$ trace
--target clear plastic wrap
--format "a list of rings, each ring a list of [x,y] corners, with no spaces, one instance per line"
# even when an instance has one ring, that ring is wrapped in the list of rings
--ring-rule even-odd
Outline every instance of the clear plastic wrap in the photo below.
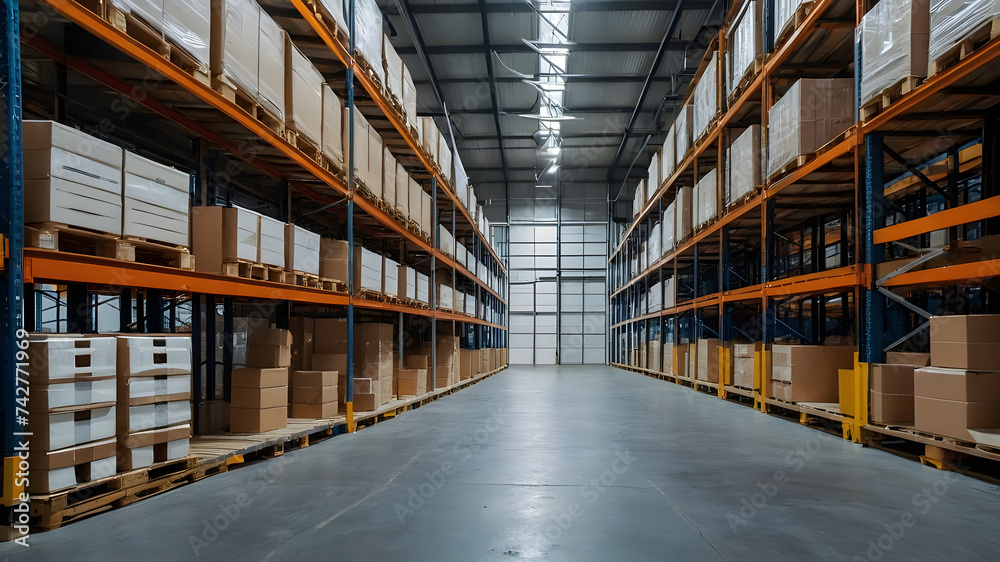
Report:
[[[208,68],[210,57],[211,20],[211,0],[165,0],[163,4],[163,33],[174,45],[180,47],[203,67]]]
[[[664,255],[674,249],[676,236],[675,223],[675,203],[671,202],[664,211],[662,219],[662,240],[661,247]]]
[[[674,125],[673,123],[667,132],[665,141],[660,153],[662,181],[666,181],[674,173],[676,161],[675,146],[675,138],[676,134]]]
[[[725,202],[727,206],[739,200],[747,194],[753,192],[756,186],[762,184],[761,129],[759,125],[752,125],[735,139],[727,151],[727,177]]]
[[[650,230],[648,241],[649,262],[654,263],[662,257],[662,240],[661,225],[658,221]]]
[[[646,180],[640,180],[634,195],[633,206],[633,219],[639,215],[646,200],[645,194],[646,192]]]
[[[319,0],[321,5],[333,19],[336,24],[346,36],[349,31],[345,16],[344,4],[343,0]]]
[[[678,187],[674,204],[675,212],[675,244],[681,243],[691,234],[692,228],[692,205],[693,191],[691,187],[687,186]]]
[[[718,113],[720,105],[717,85],[718,73],[717,53],[713,52],[707,64],[694,89],[693,101],[692,128],[693,133],[691,141],[698,139],[704,134]]]
[[[398,165],[395,158],[387,147],[383,147],[382,172],[382,182],[383,186],[382,193],[382,198],[385,203],[393,209],[396,205],[396,176]]]
[[[285,33],[279,25],[264,11],[260,9],[259,26],[257,90],[258,102],[271,112],[280,120],[284,121],[285,37]]]
[[[212,11],[211,70],[213,76],[220,76],[251,96],[257,97],[257,82],[260,7],[252,0],[213,0]]]
[[[647,184],[648,188],[648,192],[646,195],[646,200],[653,197],[659,189],[663,180],[661,173],[660,156],[659,150],[653,153],[650,165],[647,171],[648,177]]]
[[[385,83],[386,89],[402,103],[403,95],[402,81],[403,79],[403,62],[390,42],[388,36],[383,36],[382,47],[382,59],[385,69]]]
[[[693,107],[690,103],[682,107],[677,116],[674,123],[675,137],[675,166],[681,162],[692,145],[692,118]]]
[[[775,0],[774,10],[775,12],[775,40],[786,32],[786,27],[790,26],[794,21],[795,12],[798,10],[798,7],[808,0]],[[777,40],[774,45],[777,46]]]
[[[323,89],[325,81],[323,76],[306,56],[299,51],[286,36],[285,55],[285,102],[286,124],[299,135],[303,137],[315,146],[320,146],[323,130],[322,119],[316,119],[317,115],[323,116]]]
[[[662,282],[657,282],[650,287],[647,299],[647,308],[646,313],[654,313],[662,310],[663,290],[663,286]]]
[[[717,192],[718,182],[717,174],[715,168],[713,168],[697,182],[694,192],[696,220],[695,226],[699,228],[713,220],[718,214],[718,196]]]
[[[409,70],[404,64],[402,68],[402,87],[401,102],[406,119],[409,126],[414,129],[418,128],[417,112],[416,107],[417,99],[415,86]]]
[[[925,77],[927,73],[929,30],[929,15],[928,0],[880,0],[863,18],[857,30],[861,45],[861,104],[866,102],[906,77]]]
[[[143,21],[158,31],[163,31],[164,0],[112,0],[112,5],[126,13],[130,13]]]
[[[344,150],[343,137],[344,131],[343,122],[344,104],[328,84],[323,84],[322,145],[323,154],[328,159],[339,169],[344,170]]]
[[[356,11],[354,25],[356,50],[368,63],[381,82],[385,85],[385,74],[381,63],[382,59],[382,45],[383,37],[382,14],[375,0],[353,0]]]
[[[376,197],[382,198],[384,189],[382,171],[383,173],[383,142],[381,136],[374,127],[370,127],[368,137],[368,169],[367,176],[368,182],[368,187]]]
[[[452,152],[449,146],[448,139],[448,130],[440,133],[438,137],[439,141],[438,152],[438,164],[447,180],[454,181],[454,176]]]
[[[768,176],[772,177],[785,166],[801,156],[811,154],[848,128],[853,123],[854,79],[801,79],[794,83],[769,112],[768,139]]]
[[[763,51],[763,36],[761,27],[758,20],[759,16],[757,0],[750,0],[743,5],[730,28],[728,44],[729,49],[727,91],[727,95],[732,93],[746,75],[752,70],[755,60]]]
[[[978,30],[987,22],[1000,15],[1000,0],[931,0],[929,22],[928,61],[935,61],[951,48],[959,43],[970,33]]]

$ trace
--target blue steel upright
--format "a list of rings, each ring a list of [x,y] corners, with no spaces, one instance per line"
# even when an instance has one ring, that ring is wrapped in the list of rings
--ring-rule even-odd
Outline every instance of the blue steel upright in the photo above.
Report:
[[[0,355],[5,381],[2,387],[3,434],[4,458],[13,457],[15,444],[13,432],[21,429],[14,425],[16,410],[14,376],[15,370],[16,334],[23,326],[23,282],[22,269],[23,223],[22,116],[18,3],[13,0],[3,0],[0,18],[0,35],[3,39],[3,50],[0,63],[0,101],[5,117],[6,131],[0,138],[0,149],[3,159],[0,171],[6,192],[0,202],[0,233],[4,237],[6,255],[3,261],[3,281],[2,302],[4,327]]]

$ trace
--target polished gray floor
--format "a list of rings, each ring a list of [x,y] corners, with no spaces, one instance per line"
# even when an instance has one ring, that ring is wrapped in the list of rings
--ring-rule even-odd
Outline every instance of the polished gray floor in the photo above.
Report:
[[[936,470],[662,381],[603,367],[513,368],[459,393],[353,435],[343,435],[283,457],[251,465],[54,531],[31,536],[29,549],[0,544],[0,555],[13,560],[172,560],[194,558],[240,560],[293,560],[314,557],[326,560],[709,560],[999,560],[1000,556],[1000,490],[983,482]]]

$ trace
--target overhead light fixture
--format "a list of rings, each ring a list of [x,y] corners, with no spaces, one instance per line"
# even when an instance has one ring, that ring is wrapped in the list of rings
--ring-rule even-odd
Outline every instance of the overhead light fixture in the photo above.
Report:
[[[538,120],[544,122],[553,122],[577,120],[581,120],[583,119],[575,116],[566,115],[550,116],[535,114],[519,114],[520,117]]]

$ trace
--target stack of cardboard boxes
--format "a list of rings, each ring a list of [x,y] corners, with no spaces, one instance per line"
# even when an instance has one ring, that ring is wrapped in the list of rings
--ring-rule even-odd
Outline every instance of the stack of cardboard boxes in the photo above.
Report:
[[[307,371],[299,370],[293,372],[290,388],[291,400],[289,408],[289,416],[293,418],[322,419],[332,418],[338,414],[338,371]]]
[[[233,370],[230,416],[230,431],[236,433],[260,433],[283,428],[287,426],[289,369],[291,362],[292,332],[280,329],[260,329],[251,333],[247,350],[246,368]]]
[[[404,377],[403,370],[410,371],[417,371],[413,374],[407,374],[406,378],[416,377],[418,380],[415,384],[417,390],[423,388],[425,392],[432,390],[435,384],[433,372],[431,368],[430,355],[421,353],[411,354],[407,353],[404,357],[405,369],[400,371],[399,378],[402,381]],[[398,395],[409,395],[403,390],[408,390],[409,383],[400,384]]]
[[[853,369],[855,348],[850,346],[773,345],[772,352],[771,397],[790,402],[839,403],[839,369]]]
[[[392,400],[393,390],[393,324],[362,323],[355,325],[354,347],[355,351],[353,402],[355,411],[371,411]]]
[[[439,389],[454,385],[459,382],[460,376],[459,337],[450,335],[438,335],[436,355],[437,369],[436,375],[435,388]]]
[[[972,315],[968,316],[938,316],[931,319],[931,367],[916,368],[914,382],[914,411],[916,428],[934,434],[997,445],[997,431],[1000,427],[1000,315]]]
[[[83,338],[61,335],[57,336],[32,336],[28,350],[29,371],[28,379],[32,393],[28,406],[28,424],[10,430],[31,432],[29,443],[31,471],[27,486],[27,492],[41,494],[113,475],[116,471],[115,421],[116,417],[115,338]]]
[[[347,326],[346,319],[338,318],[334,319],[314,319],[313,348],[307,369],[315,371],[334,371],[338,372],[337,383],[337,394],[339,404],[346,404],[347,378],[348,374],[347,363]],[[356,386],[353,391],[357,392]]]
[[[760,349],[760,343],[754,344],[735,344],[733,347],[733,385],[740,388],[749,389],[754,389],[754,370],[755,352]]]
[[[191,430],[191,369],[192,361],[190,337],[164,336],[117,336],[117,397],[118,470],[124,471],[147,467],[155,463],[179,459],[188,455]]]
[[[721,340],[713,339],[699,339],[696,346],[695,357],[693,362],[696,366],[696,380],[719,383],[719,348],[722,344]]]
[[[870,420],[877,424],[911,426],[914,422],[914,380],[915,370],[930,365],[930,354],[889,352],[886,356],[886,363],[874,366],[872,370],[870,401]]]

